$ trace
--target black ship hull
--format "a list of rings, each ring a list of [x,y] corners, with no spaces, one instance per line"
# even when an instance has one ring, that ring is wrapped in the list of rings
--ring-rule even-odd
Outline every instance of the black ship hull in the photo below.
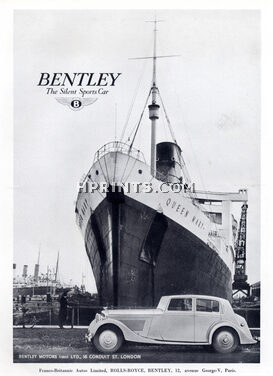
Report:
[[[135,200],[119,193],[113,193],[103,200],[93,212],[88,221],[85,233],[85,246],[93,271],[97,286],[100,304],[104,306],[125,307],[154,307],[163,295],[183,294],[188,293],[209,295],[216,296],[231,300],[232,282],[231,271],[215,251],[189,231],[166,216]]]

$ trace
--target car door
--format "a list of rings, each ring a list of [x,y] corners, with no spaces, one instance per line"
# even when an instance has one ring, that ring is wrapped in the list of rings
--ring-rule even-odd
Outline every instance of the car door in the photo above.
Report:
[[[169,304],[164,312],[161,317],[160,324],[160,334],[162,338],[167,341],[192,342],[194,341],[194,321],[193,302],[193,298],[171,298]]]
[[[220,302],[214,299],[196,298],[195,317],[195,332],[194,336],[195,338],[195,342],[208,342],[209,332],[210,328],[216,323],[220,321],[221,318],[220,313]]]

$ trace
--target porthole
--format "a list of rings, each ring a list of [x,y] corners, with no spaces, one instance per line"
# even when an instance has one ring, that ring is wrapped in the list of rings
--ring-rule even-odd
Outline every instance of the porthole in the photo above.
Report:
[[[99,175],[99,171],[97,169],[96,171],[96,175]]]
[[[139,174],[142,174],[142,170],[140,168],[138,171]]]

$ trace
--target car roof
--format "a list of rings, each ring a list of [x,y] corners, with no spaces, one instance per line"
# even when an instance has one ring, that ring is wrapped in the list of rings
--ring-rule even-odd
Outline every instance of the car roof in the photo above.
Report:
[[[220,300],[218,301],[229,302],[226,299],[214,296],[207,295],[191,294],[182,294],[180,295],[166,295],[161,297],[164,298],[192,298],[207,299]]]

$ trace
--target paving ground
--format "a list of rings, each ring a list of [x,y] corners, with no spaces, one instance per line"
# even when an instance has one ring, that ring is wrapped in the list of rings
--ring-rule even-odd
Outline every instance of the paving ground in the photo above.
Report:
[[[244,348],[232,354],[216,354],[209,346],[195,346],[143,345],[129,343],[125,343],[117,354],[111,355],[106,355],[97,353],[94,348],[84,342],[85,329],[34,328],[29,329],[18,328],[14,329],[14,362],[29,362],[34,363],[38,362],[69,363],[75,362],[80,363],[95,363],[104,362],[115,363],[131,363],[192,363],[258,363],[260,360],[260,348],[259,343],[253,346]]]

